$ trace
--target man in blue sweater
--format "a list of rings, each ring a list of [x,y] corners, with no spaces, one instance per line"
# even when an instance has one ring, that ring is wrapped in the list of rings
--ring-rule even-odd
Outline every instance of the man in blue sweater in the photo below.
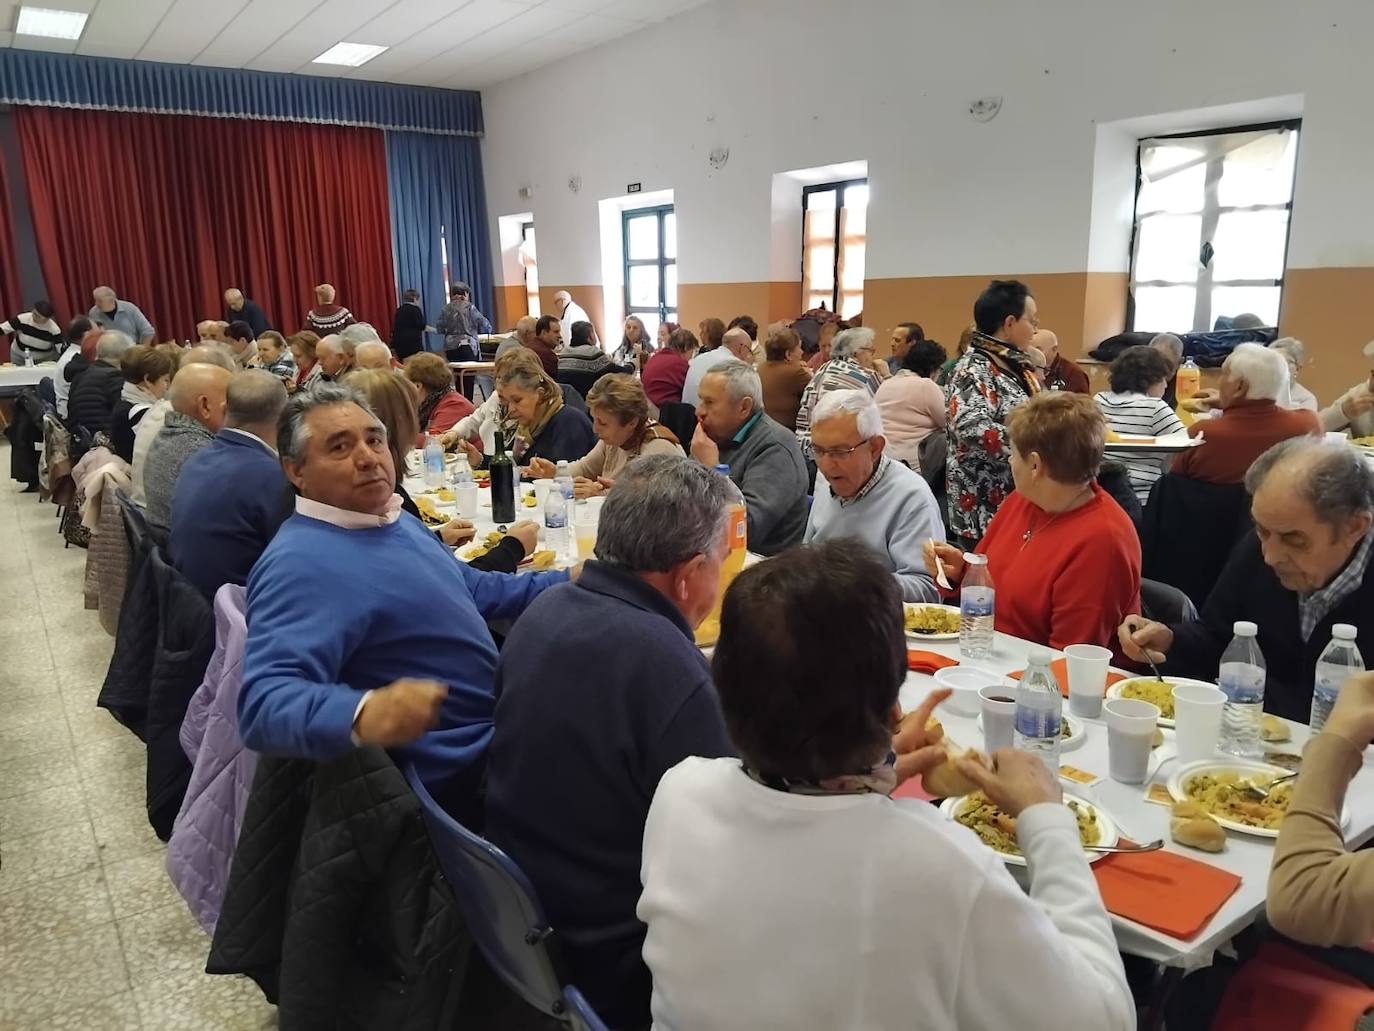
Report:
[[[276,451],[276,427],[287,400],[286,388],[276,376],[262,370],[249,370],[233,375],[226,390],[226,423],[211,443],[187,459],[176,480],[171,503],[170,558],[177,569],[211,600],[219,587],[227,583],[246,585],[249,572],[291,510],[291,494]]]
[[[693,632],[716,602],[729,508],[740,496],[730,480],[683,457],[657,455],[638,458],[617,479],[600,515],[596,554],[576,584],[557,587],[531,605],[507,639],[497,672],[497,717],[488,768],[487,836],[516,860],[531,880],[558,933],[570,977],[606,1021],[615,1027],[648,1025],[651,979],[640,955],[646,929],[636,916],[644,823],[660,776],[688,756],[733,755],[706,661],[694,643]]]
[[[247,578],[248,629],[238,713],[240,736],[249,748],[271,754],[328,760],[359,744],[387,747],[399,765],[411,761],[426,785],[456,818],[469,820],[479,813],[477,789],[492,728],[497,652],[485,620],[516,618],[545,588],[569,579],[564,571],[520,576],[476,571],[460,561],[416,518],[402,512],[385,430],[358,392],[340,384],[319,384],[287,402],[277,443],[287,477],[298,493],[295,513],[284,523]]]

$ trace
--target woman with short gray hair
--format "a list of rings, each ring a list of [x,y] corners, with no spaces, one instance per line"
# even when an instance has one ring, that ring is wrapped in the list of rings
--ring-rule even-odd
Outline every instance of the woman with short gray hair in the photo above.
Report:
[[[814,457],[812,451],[810,425],[816,403],[831,389],[863,389],[871,395],[875,393],[880,381],[876,373],[872,370],[875,334],[871,328],[859,327],[842,331],[835,336],[830,352],[830,359],[819,367],[803,394],[796,422],[796,433],[806,461],[810,478],[814,481]]]

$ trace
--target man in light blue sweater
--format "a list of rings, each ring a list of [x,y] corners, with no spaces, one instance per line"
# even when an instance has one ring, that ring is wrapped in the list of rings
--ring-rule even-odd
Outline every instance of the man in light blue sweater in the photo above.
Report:
[[[247,586],[247,638],[237,711],[241,738],[249,748],[269,754],[327,760],[363,743],[388,748],[398,763],[413,762],[421,778],[459,820],[480,813],[477,789],[493,725],[496,649],[485,620],[516,618],[544,588],[569,579],[564,571],[523,576],[478,571],[458,560],[414,517],[402,512],[385,430],[353,388],[324,383],[293,396],[283,413],[277,442],[286,475],[298,493],[295,513],[283,524],[250,573]]]
[[[812,446],[819,473],[804,538],[806,543],[845,537],[856,539],[871,547],[893,571],[905,602],[937,602],[940,596],[923,563],[922,552],[926,540],[945,541],[945,531],[935,498],[922,476],[885,456],[881,414],[871,394],[861,390],[837,390],[826,393],[817,404],[812,417]]]

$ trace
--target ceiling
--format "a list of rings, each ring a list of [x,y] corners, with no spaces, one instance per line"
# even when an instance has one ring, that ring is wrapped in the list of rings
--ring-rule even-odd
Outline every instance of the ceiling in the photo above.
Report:
[[[627,34],[701,4],[707,0],[30,0],[33,6],[91,11],[82,36],[77,42],[14,35],[19,4],[0,0],[0,46],[99,56],[281,72],[340,76],[450,88],[482,88]],[[386,45],[391,49],[359,68],[311,64],[312,59],[340,41]]]

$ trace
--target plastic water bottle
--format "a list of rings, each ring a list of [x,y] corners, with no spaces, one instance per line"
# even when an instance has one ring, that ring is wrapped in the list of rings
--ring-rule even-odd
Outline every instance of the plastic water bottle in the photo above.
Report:
[[[1260,735],[1266,675],[1266,665],[1256,639],[1258,628],[1254,622],[1236,621],[1233,627],[1235,636],[1221,657],[1219,685],[1226,695],[1219,750],[1243,757],[1257,757],[1263,754]]]
[[[1311,732],[1316,733],[1322,729],[1334,706],[1342,685],[1351,676],[1364,671],[1365,667],[1362,656],[1356,644],[1357,627],[1347,624],[1336,624],[1333,628],[1333,637],[1317,660],[1310,720]]]
[[[451,481],[454,486],[458,486],[475,482],[468,459],[464,453],[460,453],[457,457],[451,476]]]
[[[1058,684],[1050,669],[1051,652],[1044,648],[1034,648],[1029,654],[1027,667],[1019,682],[1016,693],[1015,724],[1015,745],[1018,749],[1038,755],[1054,775],[1058,773],[1062,706],[1062,695]]]
[[[995,591],[985,555],[965,553],[966,570],[961,584],[959,649],[961,655],[970,658],[984,658],[992,654],[994,629]]]
[[[571,510],[575,500],[574,482],[569,470],[569,463],[565,460],[560,460],[557,464],[554,485],[564,498],[567,510]]]
[[[443,486],[445,481],[445,464],[443,447],[438,437],[431,435],[427,435],[423,452],[424,481],[427,488],[437,488]]]
[[[555,552],[560,558],[568,555],[568,526],[569,504],[560,491],[550,491],[544,506],[544,541],[547,548]]]

